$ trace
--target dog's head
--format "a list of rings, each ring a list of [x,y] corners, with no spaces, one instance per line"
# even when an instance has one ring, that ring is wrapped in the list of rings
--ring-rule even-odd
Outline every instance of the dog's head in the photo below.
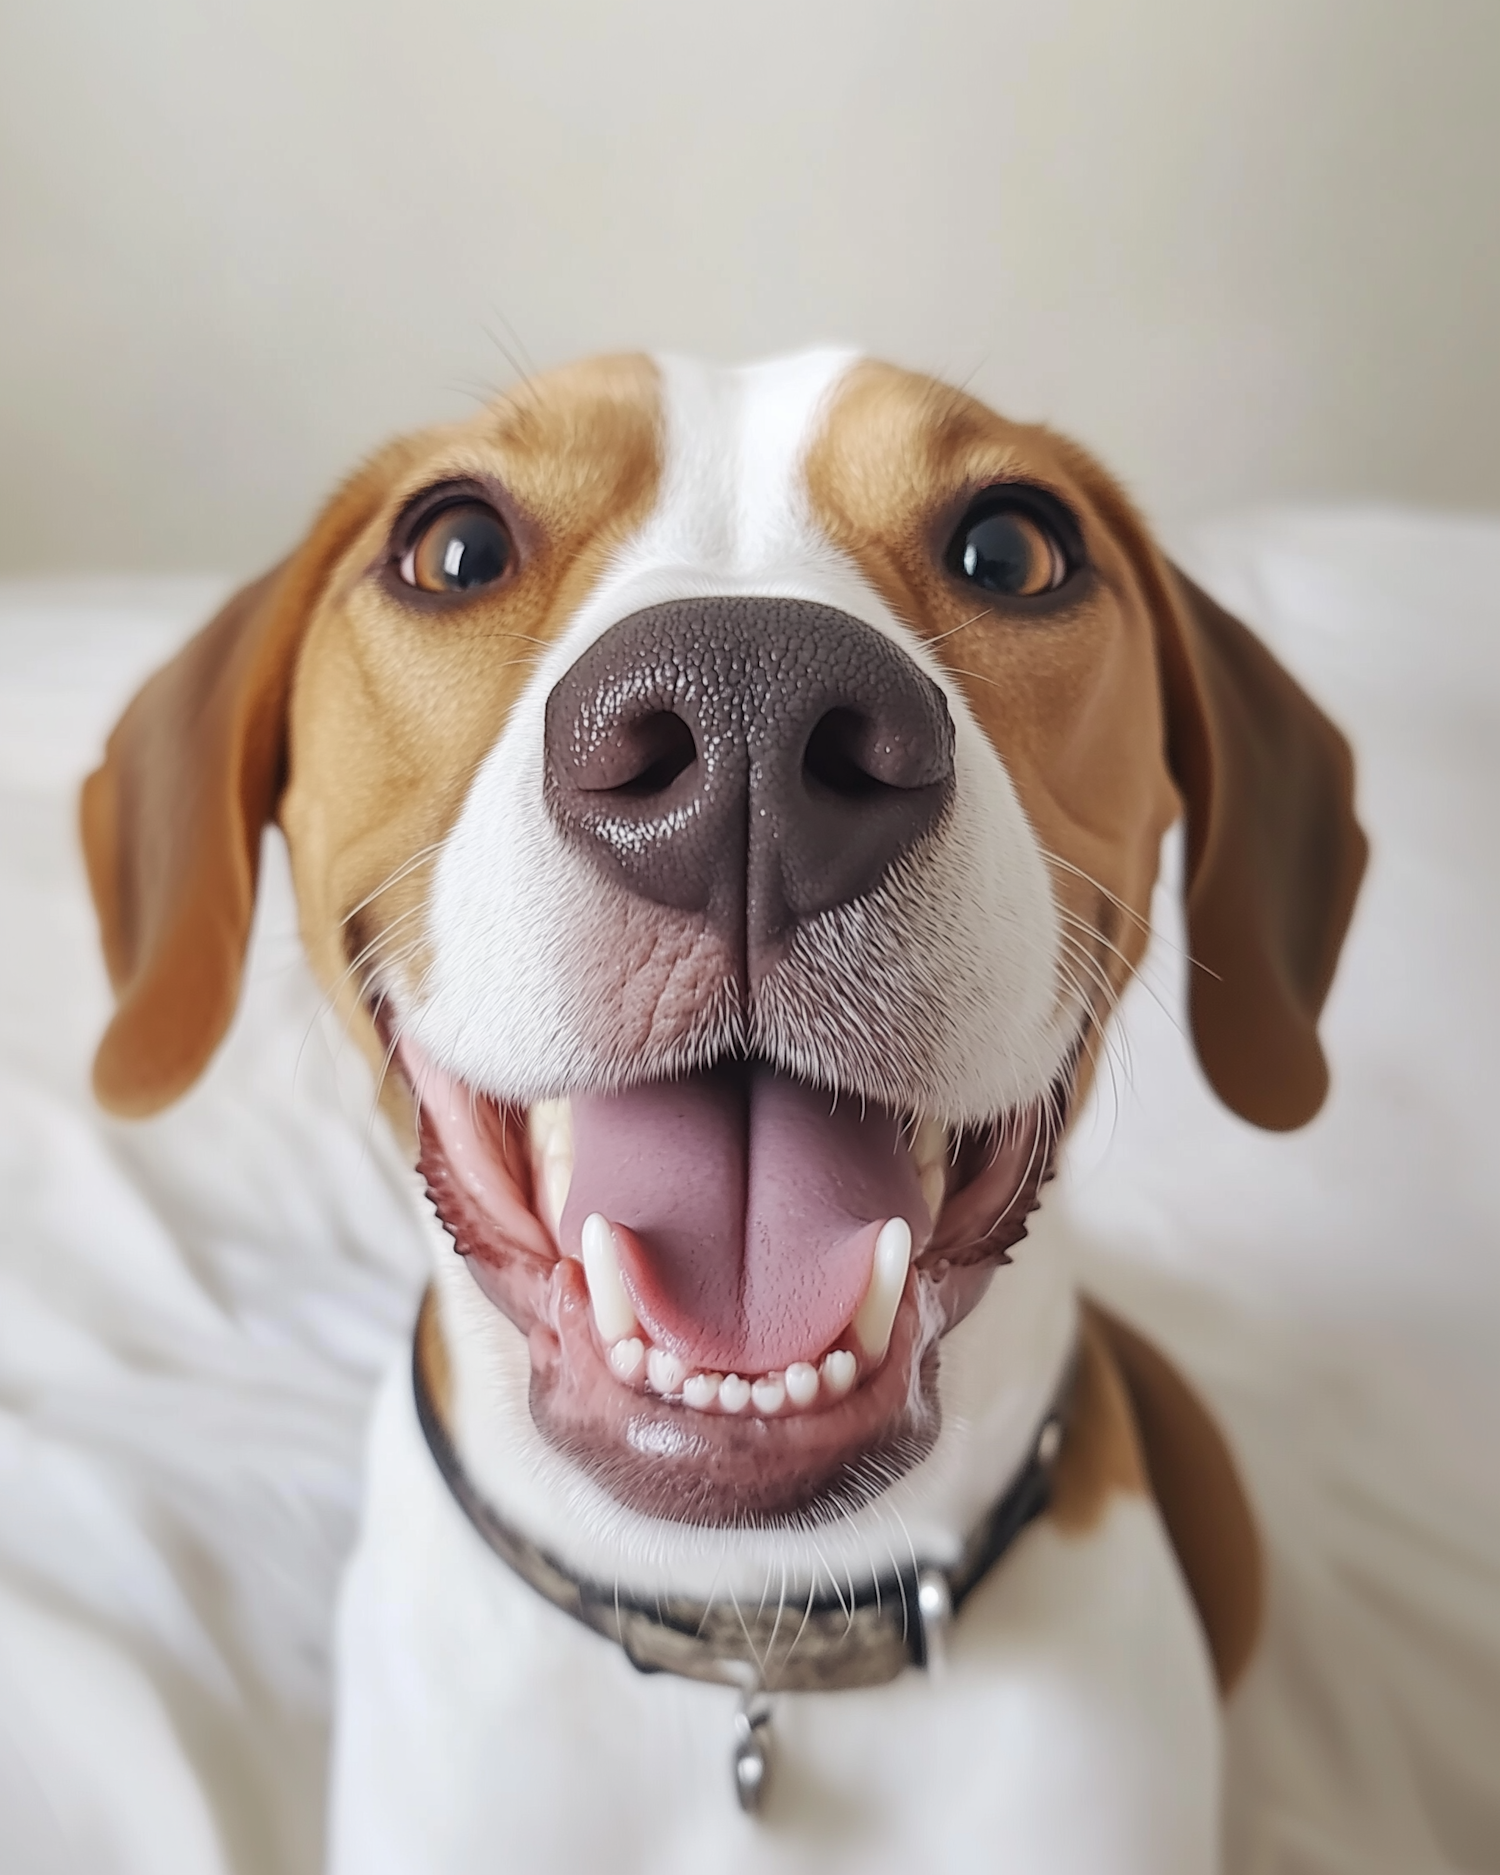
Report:
[[[1205,1071],[1229,1106],[1263,1127],[1298,1126],[1320,1106],[1327,1078],[1315,1031],[1363,864],[1344,741],[1254,638],[1162,560],[1120,491],[1081,450],[926,379],[826,353],[739,372],[609,359],[524,385],[469,423],[392,444],[343,487],[287,562],[236,597],[132,703],[84,797],[85,844],[119,1006],[95,1065],[98,1096],[117,1112],[148,1113],[185,1090],[221,1038],[237,998],[263,824],[278,817],[288,839],[307,950],[408,1131],[437,1209],[485,1296],[528,1337],[530,1412],[544,1437],[637,1509],[707,1523],[773,1518],[838,1501],[853,1474],[891,1476],[934,1438],[941,1336],[971,1308],[1023,1229],[1114,1004],[1142,952],[1162,833],[1186,805],[1192,1028]]]

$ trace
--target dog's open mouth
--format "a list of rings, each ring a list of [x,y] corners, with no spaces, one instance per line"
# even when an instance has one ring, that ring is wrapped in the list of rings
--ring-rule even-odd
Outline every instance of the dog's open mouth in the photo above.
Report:
[[[957,1132],[811,1087],[761,1062],[729,1062],[682,1078],[521,1107],[500,1104],[449,1077],[405,1043],[401,1056],[421,1105],[422,1172],[438,1213],[484,1292],[529,1338],[532,1413],[542,1433],[637,1511],[715,1525],[823,1515],[865,1499],[925,1454],[938,1432],[937,1342],[973,1305],[1024,1226],[1050,1168],[1063,1104],[1058,1092],[988,1126]]]

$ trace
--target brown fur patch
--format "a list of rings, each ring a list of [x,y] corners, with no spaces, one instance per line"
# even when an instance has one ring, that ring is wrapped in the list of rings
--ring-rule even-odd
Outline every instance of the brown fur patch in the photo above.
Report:
[[[1114,1492],[1143,1495],[1147,1489],[1146,1471],[1129,1399],[1098,1319],[1087,1307],[1082,1316],[1077,1370],[1075,1375],[1067,1430],[1054,1472],[1050,1517],[1071,1537],[1086,1534],[1099,1523]]]
[[[1259,1631],[1263,1604],[1263,1565],[1258,1533],[1233,1457],[1213,1418],[1183,1377],[1151,1343],[1096,1304],[1084,1305],[1079,1363],[1068,1430],[1056,1469],[1050,1514],[1067,1535],[1084,1535],[1098,1524],[1114,1492],[1150,1493],[1156,1500],[1206,1636],[1221,1693],[1229,1693],[1251,1658]]]
[[[422,1296],[415,1331],[415,1357],[429,1398],[440,1422],[452,1439],[452,1370],[447,1344],[443,1334],[439,1303],[434,1289],[430,1284]]]
[[[1230,1448],[1214,1419],[1187,1381],[1156,1347],[1120,1319],[1093,1305],[1091,1311],[1128,1395],[1150,1483],[1204,1627],[1222,1693],[1230,1692],[1248,1664],[1260,1632],[1264,1603],[1264,1560],[1254,1516]]]
[[[380,509],[337,571],[303,638],[291,697],[288,783],[280,814],[292,854],[305,943],[343,1018],[377,1066],[384,1053],[365,1005],[366,984],[378,967],[414,983],[424,967],[421,925],[437,845],[451,828],[474,772],[497,738],[540,653],[579,608],[612,552],[641,524],[655,499],[661,464],[659,390],[655,368],[645,359],[617,358],[582,365],[517,390],[464,428],[438,433],[390,486]],[[491,486],[518,543],[518,571],[491,592],[433,606],[401,585],[389,569],[386,542],[402,509],[425,487],[462,477]],[[386,1078],[392,1118],[409,1125],[404,1099]]]
[[[1083,1000],[1096,1020],[1106,1016],[1144,950],[1161,834],[1186,804],[1189,938],[1199,969],[1189,989],[1194,1035],[1206,1073],[1231,1109],[1265,1127],[1300,1126],[1319,1109],[1328,1081],[1315,1028],[1362,877],[1366,846],[1353,816],[1353,762],[1343,737],[1251,634],[1166,564],[1121,489],[1084,453],[1044,428],[1009,423],[962,393],[883,364],[860,363],[839,386],[806,463],[812,509],[831,539],[852,556],[898,616],[926,638],[952,674],[1004,762],[1050,864],[1065,932],[1058,1005]],[[1003,600],[968,588],[944,568],[945,549],[970,500],[984,489],[1015,480],[1047,489],[1073,514],[1082,538],[1084,569],[1053,598]],[[1123,914],[1116,938],[1106,936],[1100,911],[1112,902]]]
[[[263,827],[274,814],[284,774],[287,696],[297,643],[334,564],[361,531],[410,446],[392,443],[344,485],[325,506],[304,542],[280,566],[231,597],[209,624],[138,692],[108,741],[104,761],[83,785],[81,836],[117,1008],[96,1056],[93,1085],[100,1102],[115,1112],[138,1118],[177,1098],[201,1072],[233,1015],[252,915]]]

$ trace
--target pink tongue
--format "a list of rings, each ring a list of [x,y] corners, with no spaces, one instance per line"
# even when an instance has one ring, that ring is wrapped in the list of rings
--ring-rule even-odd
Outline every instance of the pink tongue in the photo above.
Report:
[[[818,1358],[849,1322],[868,1285],[878,1227],[894,1215],[908,1220],[919,1248],[931,1227],[902,1129],[884,1112],[809,1089],[762,1067],[724,1069],[614,1095],[584,1094],[573,1099],[574,1172],[559,1231],[563,1250],[578,1257],[584,1218],[596,1211],[635,1234],[617,1238],[625,1283],[650,1338],[694,1367],[755,1374]]]

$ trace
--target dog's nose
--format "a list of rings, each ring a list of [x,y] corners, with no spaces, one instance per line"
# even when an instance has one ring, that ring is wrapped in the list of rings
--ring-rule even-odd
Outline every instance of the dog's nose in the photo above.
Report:
[[[546,792],[553,820],[595,865],[649,901],[705,914],[745,960],[751,984],[774,966],[800,922],[868,894],[940,819],[954,791],[953,727],[942,692],[899,647],[868,625],[836,609],[794,599],[720,597],[662,604],[631,615],[605,633],[553,688],[546,706]]]

